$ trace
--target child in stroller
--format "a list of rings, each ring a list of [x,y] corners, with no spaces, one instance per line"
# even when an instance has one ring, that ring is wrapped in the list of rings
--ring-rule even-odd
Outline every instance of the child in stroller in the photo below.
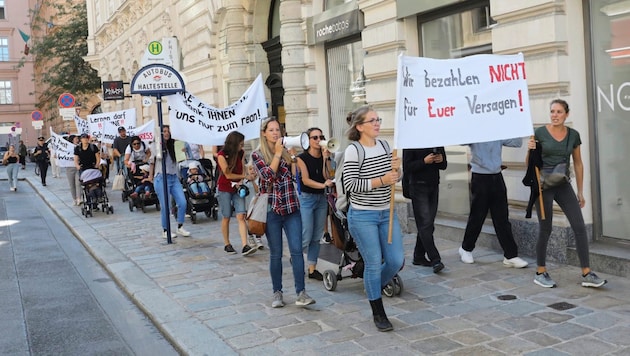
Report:
[[[188,167],[187,182],[188,191],[193,198],[201,198],[208,197],[210,193],[210,188],[208,184],[209,178],[204,174],[199,171],[199,167],[197,162],[190,162]]]
[[[98,210],[100,205],[100,209],[108,214],[113,212],[113,207],[109,205],[108,198],[104,186],[104,180],[101,171],[98,169],[86,169],[81,173],[80,178],[81,184],[83,188],[83,199],[84,203],[82,207],[82,215],[87,217],[92,215],[92,210]]]
[[[345,212],[336,208],[336,194],[334,188],[326,188],[326,192],[329,210],[328,211],[331,223],[332,244],[337,248],[342,251],[338,271],[328,270],[324,271],[323,276],[323,283],[325,288],[329,291],[334,291],[337,285],[337,281],[343,280],[342,271],[350,271],[350,278],[363,278],[364,266],[364,261],[353,238],[349,233],[348,224]],[[389,297],[401,294],[403,289],[403,282],[398,273],[382,290],[383,294]]]
[[[134,192],[129,196],[133,199],[137,199],[140,194],[144,194],[145,198],[149,198],[154,189],[151,177],[149,176],[150,168],[149,164],[141,165],[137,171],[138,174],[133,174],[133,180],[137,183]]]

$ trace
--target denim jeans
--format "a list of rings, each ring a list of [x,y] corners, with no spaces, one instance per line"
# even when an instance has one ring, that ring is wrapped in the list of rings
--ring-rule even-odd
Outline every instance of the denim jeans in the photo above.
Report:
[[[229,219],[232,215],[232,210],[236,215],[241,214],[246,214],[247,210],[245,206],[245,198],[241,197],[237,194],[232,192],[228,192],[218,191],[217,196],[220,211],[223,218]]]
[[[315,194],[303,192],[299,195],[300,207],[301,211],[308,212],[301,215],[302,223],[302,250],[307,252],[307,261],[308,265],[316,265],[320,251],[320,240],[323,234],[328,208],[325,194]]]
[[[7,166],[6,170],[8,178],[8,181],[11,188],[16,188],[17,186],[18,178],[18,174],[20,167],[21,166],[17,163],[9,163]]]
[[[188,185],[188,187],[193,195],[197,195],[201,193],[209,193],[209,188],[207,183],[203,182],[193,182]]]
[[[300,210],[291,214],[283,216],[277,214],[272,211],[268,211],[267,216],[267,223],[265,232],[268,242],[270,253],[270,271],[272,282],[273,292],[282,291],[282,253],[283,249],[282,236],[282,230],[284,229],[291,257],[296,295],[305,289],[304,263],[301,246],[301,232],[302,228],[301,215]]]
[[[389,209],[379,210],[359,210],[350,206],[347,217],[351,236],[355,239],[365,264],[363,280],[369,301],[380,299],[382,287],[391,280],[394,275],[399,272],[404,262],[404,256],[401,231],[396,212],[393,219],[392,244],[388,244],[389,216]]]
[[[182,186],[176,174],[167,174],[166,177],[168,193],[175,200],[177,208],[177,223],[182,224],[184,223],[186,211],[187,203]],[[166,230],[167,220],[169,218],[166,207],[169,207],[168,203],[165,199],[165,194],[163,186],[163,174],[157,174],[154,179],[154,187],[160,204],[162,208],[161,211],[161,220],[162,228]]]

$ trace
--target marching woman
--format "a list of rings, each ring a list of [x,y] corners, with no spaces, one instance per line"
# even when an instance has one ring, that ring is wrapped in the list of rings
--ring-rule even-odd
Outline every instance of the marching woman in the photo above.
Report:
[[[3,158],[3,164],[7,166],[6,170],[10,187],[10,191],[17,191],[18,174],[20,167],[19,160],[20,158],[18,154],[16,153],[14,145],[10,145],[8,150],[5,154]]]
[[[550,277],[546,268],[546,259],[547,247],[552,228],[552,209],[553,201],[556,201],[566,216],[574,232],[576,248],[582,272],[581,277],[581,286],[586,287],[600,287],[608,282],[600,277],[590,270],[588,240],[585,224],[581,210],[585,205],[583,190],[584,171],[580,148],[581,144],[580,134],[577,130],[565,126],[565,122],[569,114],[569,105],[565,100],[556,99],[551,102],[550,109],[551,122],[535,130],[535,141],[532,137],[528,143],[529,150],[535,150],[537,140],[542,148],[543,169],[560,164],[566,164],[567,175],[569,158],[572,155],[577,188],[577,196],[568,180],[557,186],[543,189],[543,207],[537,200],[536,205],[540,227],[536,248],[537,260],[537,269],[534,280],[535,284],[548,288],[556,287],[556,283]],[[544,209],[545,220],[541,219],[542,213],[540,209]]]
[[[323,281],[323,275],[316,268],[318,258],[320,250],[320,240],[324,232],[328,207],[324,189],[335,184],[328,178],[325,163],[329,162],[330,154],[327,149],[322,149],[319,142],[326,139],[319,128],[309,128],[306,132],[309,137],[309,148],[297,157],[297,164],[299,172],[301,191],[299,196],[300,208],[311,213],[301,214],[302,226],[302,248],[307,253],[308,273],[308,278]]]
[[[347,215],[350,234],[354,237],[365,264],[363,280],[365,288],[372,310],[375,325],[379,331],[391,331],[393,327],[385,312],[380,292],[394,277],[404,264],[404,257],[401,229],[397,218],[393,218],[392,239],[390,244],[388,240],[390,202],[391,190],[400,177],[400,158],[392,158],[387,142],[377,139],[382,120],[370,106],[362,106],[349,115],[351,126],[348,131],[348,140],[357,142],[360,146],[349,145],[344,154],[345,160],[343,166],[343,187],[349,195],[349,209]],[[364,151],[363,161],[359,163],[359,149]]]
[[[272,281],[273,293],[272,308],[284,307],[282,284],[282,253],[283,249],[282,236],[282,230],[284,230],[291,255],[291,262],[297,298],[295,304],[299,306],[305,306],[315,303],[315,300],[308,296],[305,291],[304,261],[302,253],[302,223],[298,198],[293,179],[295,158],[283,147],[279,121],[271,118],[264,121],[261,126],[260,145],[252,154],[252,162],[258,173],[260,181],[260,193],[269,193],[269,209],[267,215],[265,234],[267,238],[270,252],[270,272]]]

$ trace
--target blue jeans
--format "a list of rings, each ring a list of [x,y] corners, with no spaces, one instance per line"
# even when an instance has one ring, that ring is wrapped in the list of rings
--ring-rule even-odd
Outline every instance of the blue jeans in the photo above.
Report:
[[[404,262],[404,256],[401,231],[396,213],[394,213],[392,239],[392,243],[388,244],[389,214],[389,209],[379,210],[362,210],[354,209],[351,205],[347,215],[350,233],[355,240],[365,265],[363,278],[366,292],[369,301],[380,299],[382,287],[392,279],[400,270]]]
[[[175,200],[177,208],[177,223],[182,224],[184,223],[186,211],[187,203],[182,186],[176,174],[167,174],[166,177],[168,193]],[[161,211],[161,221],[162,227],[165,231],[167,224],[167,220],[169,217],[165,208],[169,206],[167,201],[165,199],[165,194],[163,186],[163,174],[157,174],[154,179],[154,187],[160,204],[162,208]]]
[[[207,183],[205,182],[192,182],[194,183],[190,183],[188,187],[191,192],[194,196],[198,195],[201,193],[209,193],[209,188]]]
[[[305,289],[304,263],[301,246],[301,235],[302,225],[300,211],[284,216],[278,215],[272,211],[268,211],[267,216],[267,223],[265,232],[268,242],[270,253],[270,271],[272,282],[273,292],[282,291],[282,253],[283,249],[282,236],[282,230],[284,229],[290,251],[296,294],[298,294]]]
[[[9,163],[7,166],[6,170],[10,187],[11,188],[17,188],[18,177],[18,173],[21,166],[17,163]]]
[[[301,214],[302,226],[302,249],[307,252],[307,263],[312,266],[316,265],[320,251],[320,240],[323,234],[327,213],[327,202],[325,194],[315,194],[303,192],[299,195],[300,209],[309,213]]]

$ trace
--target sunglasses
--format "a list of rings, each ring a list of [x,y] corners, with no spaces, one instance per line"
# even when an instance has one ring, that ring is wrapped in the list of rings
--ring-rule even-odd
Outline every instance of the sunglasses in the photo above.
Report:
[[[132,145],[137,146],[135,145],[139,145],[142,143],[138,142],[133,142]]]
[[[365,124],[369,123],[373,125],[380,124],[382,123],[382,118],[378,117],[370,120],[361,122],[360,124]]]
[[[319,135],[321,136],[311,136],[310,139],[315,140],[325,140],[325,136],[323,135]]]

